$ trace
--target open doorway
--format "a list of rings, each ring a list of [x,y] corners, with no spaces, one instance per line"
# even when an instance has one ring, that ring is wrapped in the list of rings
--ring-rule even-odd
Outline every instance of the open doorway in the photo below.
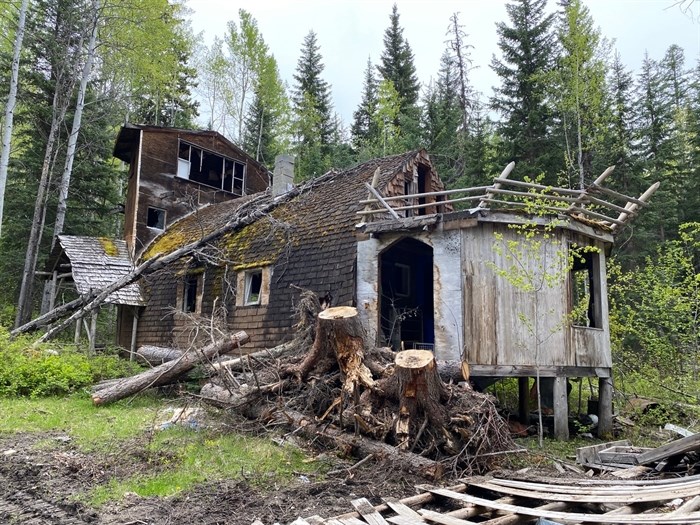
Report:
[[[381,253],[379,261],[380,267],[380,321],[382,342],[397,350],[413,348],[432,349],[434,344],[433,285],[433,250],[429,245],[411,238],[405,238],[395,243]]]

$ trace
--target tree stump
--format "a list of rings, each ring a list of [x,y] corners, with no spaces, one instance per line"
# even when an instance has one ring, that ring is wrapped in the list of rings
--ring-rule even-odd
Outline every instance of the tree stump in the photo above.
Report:
[[[316,335],[311,350],[304,360],[294,371],[301,380],[305,380],[309,373],[313,370],[318,373],[324,373],[333,367],[336,363],[342,375],[344,391],[349,394],[353,394],[358,384],[371,388],[374,384],[371,372],[364,363],[364,332],[359,319],[357,309],[353,307],[342,306],[325,309],[317,317]]]
[[[447,422],[447,412],[442,403],[446,399],[447,395],[439,375],[435,359],[432,352],[424,350],[407,350],[397,353],[395,360],[395,374],[398,381],[399,403],[399,413],[395,428],[397,446],[402,449],[408,449],[412,437],[416,442],[429,422],[433,430],[443,433]]]

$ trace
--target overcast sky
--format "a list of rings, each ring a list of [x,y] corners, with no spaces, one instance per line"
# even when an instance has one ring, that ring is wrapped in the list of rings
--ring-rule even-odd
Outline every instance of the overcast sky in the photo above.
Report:
[[[202,41],[208,43],[217,35],[223,37],[228,20],[238,21],[238,8],[246,9],[257,21],[262,35],[278,62],[282,78],[291,86],[304,37],[312,30],[316,32],[325,69],[322,77],[330,83],[335,110],[348,125],[361,97],[363,77],[368,57],[377,65],[383,48],[383,34],[388,26],[392,5],[397,3],[401,26],[414,54],[414,61],[421,83],[426,84],[437,75],[441,55],[444,49],[450,16],[457,11],[472,50],[472,84],[486,97],[491,96],[493,86],[498,84],[498,79],[489,67],[492,55],[498,54],[495,22],[508,21],[504,2],[499,0],[288,0],[188,0],[194,32],[202,34]],[[651,58],[660,59],[671,43],[684,47],[687,66],[694,66],[700,57],[700,1],[696,1],[695,21],[674,5],[677,0],[588,0],[586,4],[604,37],[614,41],[614,45],[630,69],[637,72],[646,50]],[[550,9],[555,9],[557,0],[549,0]]]

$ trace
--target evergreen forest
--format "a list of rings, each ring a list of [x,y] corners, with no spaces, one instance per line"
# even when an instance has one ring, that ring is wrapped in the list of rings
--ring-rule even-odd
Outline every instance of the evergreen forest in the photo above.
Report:
[[[360,101],[348,123],[334,111],[332,87],[324,77],[323,43],[312,29],[300,43],[294,78],[282,78],[274,55],[252,14],[240,9],[228,23],[227,30],[206,46],[192,31],[187,6],[179,0],[10,0],[0,3],[2,134],[0,162],[0,323],[7,328],[25,322],[40,312],[43,282],[41,275],[57,234],[121,237],[126,168],[111,156],[114,140],[124,122],[218,131],[271,169],[278,153],[293,153],[298,181],[373,158],[425,147],[448,189],[489,184],[511,160],[517,162],[517,174],[553,186],[579,188],[591,183],[610,165],[616,168],[607,185],[625,195],[638,196],[656,180],[662,183],[647,209],[623,231],[609,260],[611,323],[618,385],[642,394],[664,395],[689,404],[700,397],[700,63],[674,44],[661,56],[644,56],[640,71],[631,72],[580,0],[508,0],[507,17],[494,27],[500,53],[488,65],[500,79],[490,96],[478,95],[470,81],[473,43],[458,12],[445,22],[446,42],[431,84],[420,84],[398,5],[388,12],[383,40],[377,43],[376,60],[355,75],[363,80]]]

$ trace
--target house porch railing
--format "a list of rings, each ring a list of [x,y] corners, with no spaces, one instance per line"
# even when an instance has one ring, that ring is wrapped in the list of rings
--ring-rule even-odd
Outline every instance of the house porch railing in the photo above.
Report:
[[[540,210],[594,221],[608,228],[613,232],[620,229],[642,209],[659,186],[659,182],[654,183],[638,198],[628,196],[603,186],[604,180],[614,171],[614,166],[607,168],[594,182],[582,189],[569,189],[542,185],[533,182],[508,179],[515,165],[512,161],[494,181],[493,185],[404,195],[382,195],[372,186],[367,184],[368,198],[359,202],[365,208],[357,213],[363,223],[375,221],[430,214],[443,210],[448,205],[476,204],[468,211],[507,210],[521,209],[525,211]]]

